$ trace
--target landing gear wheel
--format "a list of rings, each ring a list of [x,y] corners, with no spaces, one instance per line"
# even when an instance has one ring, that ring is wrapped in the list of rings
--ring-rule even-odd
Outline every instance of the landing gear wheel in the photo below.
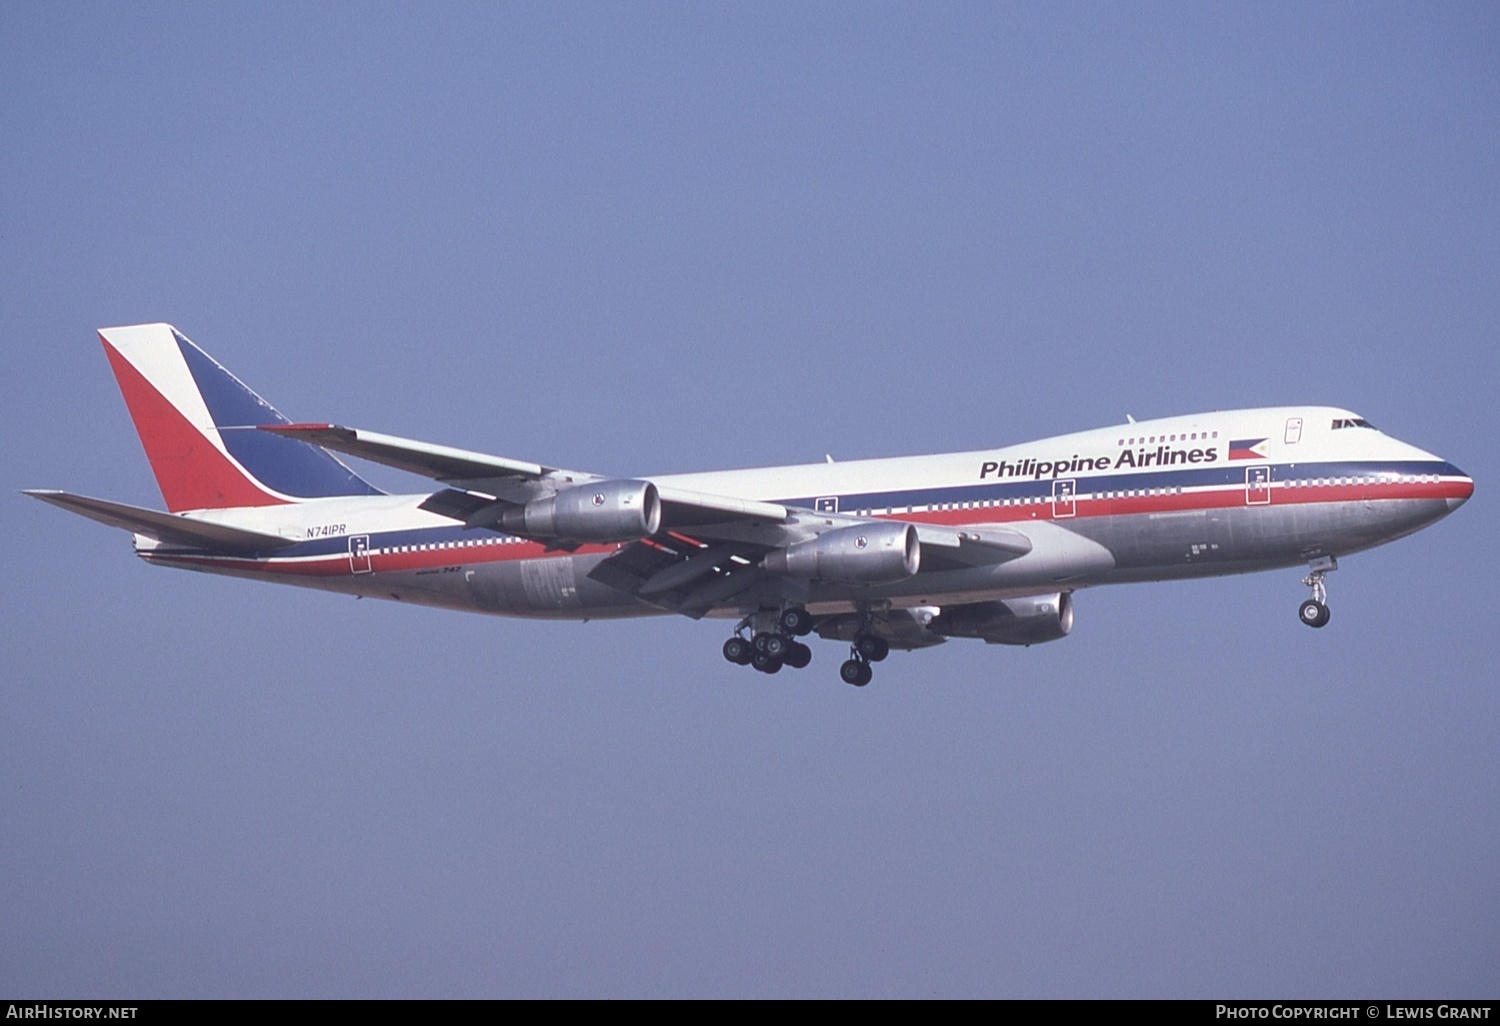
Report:
[[[800,642],[792,641],[789,645],[787,654],[783,657],[785,665],[800,670],[810,664],[812,657],[812,651],[810,647]]]
[[[1326,625],[1331,618],[1331,612],[1325,604],[1315,599],[1309,599],[1301,604],[1299,608],[1299,617],[1301,621],[1311,627],[1320,628]]]
[[[1303,584],[1312,589],[1312,597],[1299,606],[1299,619],[1310,627],[1321,628],[1329,622],[1331,616],[1327,603],[1327,590],[1324,581],[1326,574],[1337,569],[1336,559],[1331,556],[1323,556],[1309,562],[1309,573],[1303,580]]]
[[[781,661],[786,661],[789,650],[794,643],[791,639],[779,634],[767,634],[764,641],[759,650],[768,656],[775,658]]]
[[[844,682],[857,687],[862,687],[868,684],[873,676],[873,671],[869,664],[863,660],[851,658],[842,663],[840,669],[840,676]]]
[[[889,655],[890,647],[886,640],[875,635],[861,634],[854,640],[854,646],[857,653],[869,662],[881,662]]]
[[[781,628],[789,635],[795,637],[805,636],[813,630],[813,619],[806,609],[799,607],[789,607],[781,613],[778,621]]]
[[[774,674],[780,671],[783,665],[783,660],[778,656],[772,656],[764,652],[756,652],[751,656],[750,665],[757,671],[768,674]]]
[[[739,665],[748,665],[751,661],[753,650],[750,642],[742,637],[733,636],[724,643],[722,651],[725,658],[732,663]]]

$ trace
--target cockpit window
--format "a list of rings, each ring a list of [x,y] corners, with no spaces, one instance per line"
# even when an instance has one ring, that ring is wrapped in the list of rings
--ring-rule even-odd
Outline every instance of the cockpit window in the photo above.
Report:
[[[1332,420],[1332,429],[1336,430],[1347,428],[1360,428],[1375,429],[1374,425],[1366,420],[1359,418],[1344,418]]]

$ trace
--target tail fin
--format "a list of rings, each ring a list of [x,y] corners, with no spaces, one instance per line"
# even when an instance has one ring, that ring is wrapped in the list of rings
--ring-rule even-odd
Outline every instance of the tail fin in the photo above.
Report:
[[[382,494],[324,449],[257,430],[258,425],[285,424],[290,421],[167,323],[101,329],[99,334],[169,511],[272,505],[323,496]]]

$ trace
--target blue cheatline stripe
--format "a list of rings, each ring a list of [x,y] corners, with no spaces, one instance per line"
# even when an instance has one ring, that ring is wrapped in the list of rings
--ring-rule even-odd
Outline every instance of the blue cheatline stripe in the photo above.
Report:
[[[839,496],[839,510],[847,514],[860,510],[902,508],[953,503],[1052,496],[1054,481],[1050,476],[1039,479],[992,481],[967,485],[848,494]],[[1244,488],[1246,467],[1268,465],[1239,462],[1228,466],[1183,468],[1172,467],[1120,473],[1064,474],[1056,479],[1076,482],[1076,497],[1083,500],[1099,493],[1167,487],[1198,488]],[[1347,461],[1270,465],[1272,483],[1332,477],[1366,477],[1379,474],[1461,476],[1462,472],[1449,463],[1428,461]],[[784,505],[812,508],[815,497],[776,499]]]
[[[289,420],[185,337],[174,332],[179,348],[229,453],[265,486],[286,495],[303,498],[384,494],[319,447],[255,430],[255,425],[286,424]]]

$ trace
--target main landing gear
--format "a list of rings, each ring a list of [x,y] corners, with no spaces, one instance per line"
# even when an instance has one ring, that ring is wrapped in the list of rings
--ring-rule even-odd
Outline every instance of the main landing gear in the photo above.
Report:
[[[1334,557],[1321,557],[1309,563],[1309,573],[1303,580],[1304,584],[1312,589],[1312,597],[1302,603],[1299,608],[1299,619],[1310,627],[1321,628],[1329,622],[1331,614],[1327,604],[1327,591],[1323,580],[1326,574],[1338,568]]]
[[[725,659],[738,665],[748,665],[763,673],[772,674],[779,672],[784,666],[800,670],[811,663],[812,653],[809,647],[796,639],[812,632],[815,618],[800,606],[789,606],[779,611],[763,610],[748,615],[737,625],[734,635],[723,643],[723,652]],[[853,638],[849,659],[842,663],[839,670],[842,681],[861,688],[871,682],[873,674],[872,664],[884,660],[891,653],[888,641],[871,631],[867,613],[863,625]]]
[[[871,681],[873,674],[871,663],[884,660],[889,654],[889,644],[884,639],[872,634],[862,632],[856,636],[851,645],[851,657],[840,665],[840,676],[843,681],[854,686],[863,687]]]
[[[762,673],[775,674],[785,665],[800,670],[811,663],[812,649],[795,638],[809,634],[813,628],[813,617],[802,607],[788,607],[773,618],[769,612],[750,614],[737,626],[735,634],[723,644],[723,654],[728,661],[740,665],[749,665]],[[747,638],[746,631],[754,630]]]

